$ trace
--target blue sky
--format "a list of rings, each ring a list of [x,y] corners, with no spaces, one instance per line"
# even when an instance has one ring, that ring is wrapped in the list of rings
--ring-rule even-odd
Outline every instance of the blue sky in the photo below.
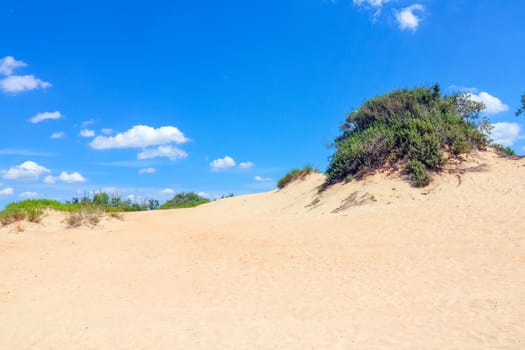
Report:
[[[100,190],[117,191],[122,197],[168,199],[178,191],[197,191],[213,197],[231,193],[240,194],[271,190],[282,175],[292,168],[309,164],[324,170],[332,151],[329,147],[347,113],[361,104],[364,100],[393,89],[440,83],[445,92],[464,91],[487,104],[486,114],[496,126],[493,138],[525,154],[525,122],[513,114],[525,89],[525,28],[525,1],[462,0],[383,0],[147,1],[21,1],[0,3],[0,115],[3,122],[0,144],[0,206],[23,198],[43,197],[63,200]]]

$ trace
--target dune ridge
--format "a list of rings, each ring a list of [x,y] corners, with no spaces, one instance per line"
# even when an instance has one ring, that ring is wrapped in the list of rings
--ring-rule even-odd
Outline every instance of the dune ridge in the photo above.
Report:
[[[473,153],[461,164],[448,164],[427,188],[414,188],[397,172],[384,170],[358,181],[335,185],[320,193],[318,189],[325,177],[316,173],[279,191],[229,198],[190,209],[126,213],[123,221],[106,220],[97,228],[65,229],[56,214],[49,214],[41,224],[26,225],[24,232],[14,233],[12,228],[0,228],[0,349],[62,348],[171,349],[271,349],[492,348],[517,349],[525,347],[525,207],[525,159],[507,159],[491,151]]]

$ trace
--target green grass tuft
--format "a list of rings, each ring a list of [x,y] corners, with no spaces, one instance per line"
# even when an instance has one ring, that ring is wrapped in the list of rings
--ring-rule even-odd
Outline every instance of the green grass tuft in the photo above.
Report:
[[[283,189],[285,187],[289,184],[297,180],[303,180],[305,177],[314,172],[318,172],[317,170],[308,165],[300,169],[294,169],[289,172],[282,177],[277,183],[277,185],[279,189]]]

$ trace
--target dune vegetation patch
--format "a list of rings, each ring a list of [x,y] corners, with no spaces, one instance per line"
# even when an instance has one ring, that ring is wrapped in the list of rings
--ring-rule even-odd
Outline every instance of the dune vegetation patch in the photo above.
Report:
[[[308,165],[300,169],[294,169],[290,171],[281,178],[277,183],[278,189],[282,189],[292,182],[299,180],[304,180],[309,174],[314,173],[318,173],[319,171]]]
[[[332,156],[326,173],[327,177],[326,186],[342,181],[346,181],[357,178],[389,165],[400,165],[411,184],[416,187],[428,186],[431,180],[431,172],[440,170],[450,157],[459,157],[474,150],[485,149],[490,143],[489,134],[491,126],[488,120],[479,116],[484,107],[483,103],[472,101],[466,94],[458,93],[447,96],[442,95],[438,84],[428,88],[424,87],[398,90],[365,101],[363,105],[349,114],[340,128],[341,134],[334,141],[335,152]]]
[[[159,209],[168,209],[189,208],[196,207],[196,206],[210,202],[210,200],[193,192],[182,192],[177,194],[171,199],[166,202],[159,207]]]

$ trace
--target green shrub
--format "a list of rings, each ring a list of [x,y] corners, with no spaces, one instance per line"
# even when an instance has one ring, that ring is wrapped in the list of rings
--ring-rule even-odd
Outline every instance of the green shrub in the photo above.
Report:
[[[160,205],[159,209],[168,209],[187,208],[196,207],[196,206],[210,202],[208,198],[203,197],[193,192],[182,192],[177,194],[170,200],[161,205]]]
[[[424,187],[429,184],[431,180],[430,175],[424,164],[418,160],[412,160],[407,163],[405,170],[406,174],[410,175],[411,184],[415,187]]]
[[[458,156],[474,149],[484,149],[488,143],[486,130],[491,126],[485,121],[478,124],[476,120],[484,106],[480,103],[471,101],[468,97],[462,94],[455,94],[448,96],[442,96],[438,84],[428,88],[424,87],[398,90],[369,100],[349,115],[341,126],[341,135],[334,140],[335,151],[331,158],[327,171],[327,178],[325,186],[350,178],[359,177],[383,167],[388,164],[399,163],[410,165],[409,173],[414,186],[424,186],[430,182],[429,170],[439,170],[446,161],[445,152],[453,156]]]
[[[285,187],[290,183],[297,180],[302,180],[311,173],[313,172],[317,172],[317,170],[316,170],[310,166],[306,166],[301,169],[294,169],[289,172],[280,179],[277,183],[278,188],[281,189]]]

